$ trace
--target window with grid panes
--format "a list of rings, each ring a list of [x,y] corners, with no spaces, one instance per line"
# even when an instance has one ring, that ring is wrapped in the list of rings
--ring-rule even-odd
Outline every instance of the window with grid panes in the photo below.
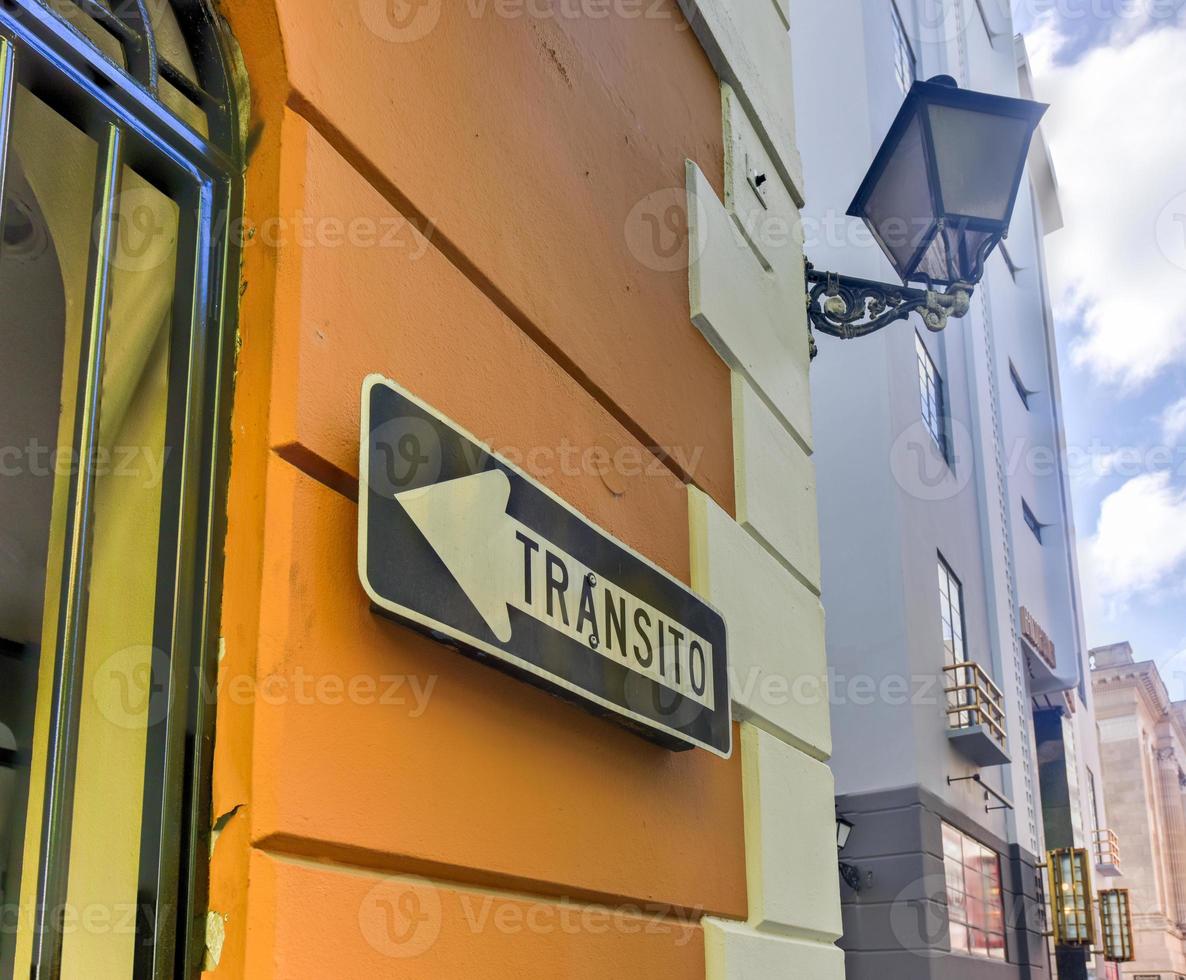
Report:
[[[945,428],[945,402],[943,381],[931,356],[920,336],[916,332],[916,352],[920,398],[921,415],[943,458],[950,461]]]
[[[1000,857],[996,852],[948,824],[943,824],[944,860],[948,909],[950,943],[952,952],[990,959],[1006,960],[1005,924]]]

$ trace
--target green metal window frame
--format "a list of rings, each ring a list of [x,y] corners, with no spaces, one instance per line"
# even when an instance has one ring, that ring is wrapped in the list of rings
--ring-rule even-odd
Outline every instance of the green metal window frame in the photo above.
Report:
[[[56,650],[39,866],[21,873],[37,875],[32,977],[53,978],[61,973],[62,931],[54,919],[65,904],[80,705],[101,392],[109,314],[109,285],[119,176],[126,165],[170,196],[181,212],[173,312],[166,441],[174,449],[166,467],[159,546],[153,646],[168,655],[153,662],[152,689],[169,692],[165,723],[150,727],[146,754],[140,853],[139,899],[150,911],[137,915],[134,978],[188,977],[200,969],[205,942],[206,881],[214,707],[206,693],[213,690],[221,585],[239,250],[232,234],[242,203],[238,120],[225,33],[207,0],[171,0],[200,81],[159,56],[146,0],[56,0],[52,7],[38,0],[0,0],[0,208],[2,204],[16,88],[19,83],[98,143],[100,164],[94,193],[96,232],[92,237],[74,438],[80,461],[71,478]],[[200,135],[162,102],[161,80],[204,113],[210,136]],[[78,25],[110,34],[123,52],[126,68],[107,58]]]

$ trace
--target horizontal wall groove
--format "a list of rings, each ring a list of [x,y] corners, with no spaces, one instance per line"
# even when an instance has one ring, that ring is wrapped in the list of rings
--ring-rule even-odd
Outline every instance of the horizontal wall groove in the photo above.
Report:
[[[812,943],[825,946],[833,946],[841,937],[837,935],[804,929],[780,923],[767,921],[750,927],[756,934],[779,938]]]
[[[746,710],[744,706],[734,700],[734,720],[743,721],[773,738],[815,760],[827,764],[830,758],[830,754],[813,745],[791,735],[782,729],[763,718]]]
[[[792,577],[817,598],[821,597],[821,588],[819,584],[814,583],[799,571],[794,564],[759,531],[749,522],[741,523],[742,528],[770,554]]]
[[[664,903],[642,897],[563,887],[559,884],[495,872],[412,858],[340,844],[333,844],[281,834],[266,836],[252,843],[254,849],[278,861],[358,876],[389,878],[412,878],[441,889],[472,892],[509,901],[553,904],[564,902],[629,914],[676,926],[699,926],[706,916],[743,925],[741,920],[729,918],[719,912]]]
[[[682,483],[699,485],[693,475],[674,458],[603,388],[599,385],[508,296],[478,266],[464,251],[435,225],[430,217],[414,204],[368,156],[312,103],[299,92],[291,91],[287,101],[288,107],[308,123],[380,196],[429,241],[435,249],[635,439],[658,459]]]

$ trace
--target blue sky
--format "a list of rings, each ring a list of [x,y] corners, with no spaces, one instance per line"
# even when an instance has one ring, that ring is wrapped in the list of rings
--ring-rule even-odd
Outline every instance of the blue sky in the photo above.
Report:
[[[1015,26],[1026,35],[1040,98],[1053,104],[1044,125],[1058,176],[1067,227],[1047,238],[1088,633],[1091,646],[1128,639],[1141,659],[1157,659],[1174,697],[1186,699],[1186,0],[1015,0]]]

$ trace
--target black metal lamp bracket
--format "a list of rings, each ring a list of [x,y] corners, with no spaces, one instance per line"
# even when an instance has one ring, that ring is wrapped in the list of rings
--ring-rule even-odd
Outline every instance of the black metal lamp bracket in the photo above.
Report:
[[[958,282],[943,291],[898,286],[816,270],[809,262],[805,270],[808,287],[807,308],[811,329],[843,339],[853,339],[868,335],[917,312],[928,329],[935,332],[943,330],[951,318],[962,318],[969,312],[973,286]],[[817,353],[812,339],[812,357]]]
[[[948,280],[951,284],[943,291],[894,285],[817,270],[810,261],[806,262],[807,306],[811,335],[810,348],[812,360],[817,355],[814,330],[843,339],[852,339],[866,336],[917,312],[928,329],[934,332],[943,331],[950,319],[960,319],[968,314],[975,285],[981,280],[988,257],[996,246],[1007,236],[1005,232],[987,236],[978,248],[969,271],[970,282],[956,278],[954,264],[948,255]],[[939,221],[939,233],[946,225]]]

